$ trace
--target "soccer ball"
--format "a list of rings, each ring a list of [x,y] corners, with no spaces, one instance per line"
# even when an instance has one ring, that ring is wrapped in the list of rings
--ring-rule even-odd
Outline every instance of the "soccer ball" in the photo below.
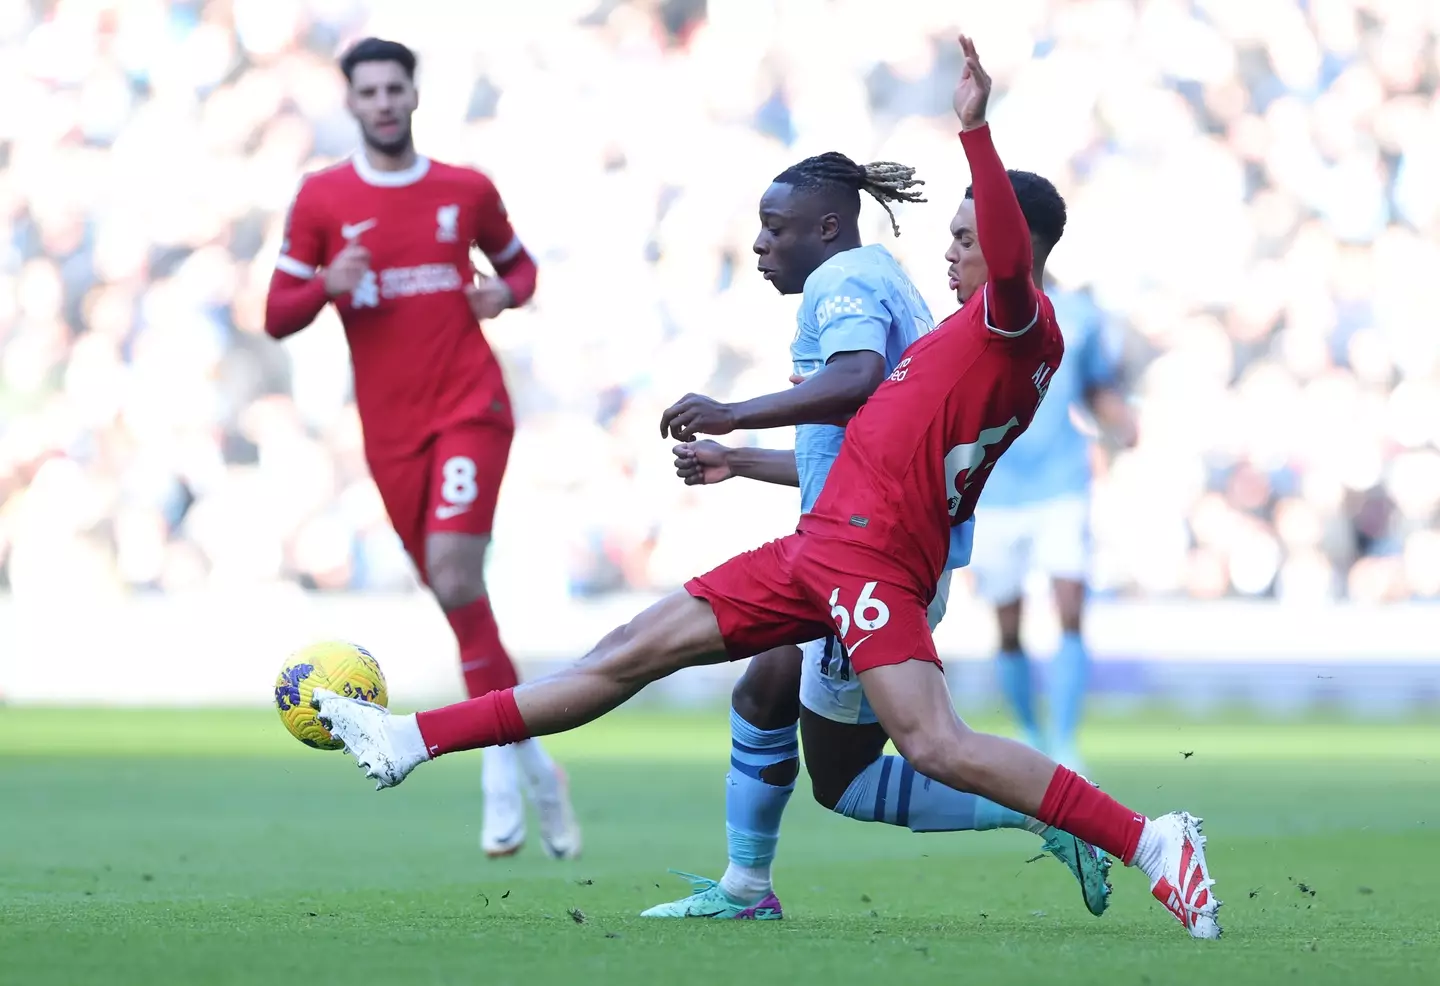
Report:
[[[310,704],[315,687],[326,688],[343,696],[367,701],[383,706],[388,703],[388,692],[384,676],[375,658],[361,646],[343,641],[324,641],[304,647],[289,656],[275,682],[275,704],[285,728],[304,744],[317,749],[338,750],[344,746],[318,721],[318,711]]]

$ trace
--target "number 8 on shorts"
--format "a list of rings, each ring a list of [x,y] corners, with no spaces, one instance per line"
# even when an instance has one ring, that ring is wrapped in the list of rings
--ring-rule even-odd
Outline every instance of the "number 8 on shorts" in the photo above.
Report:
[[[428,487],[428,515],[427,528],[479,535],[490,534],[502,478],[508,456],[512,432],[507,428],[482,425],[457,429],[441,434],[430,452]]]
[[[468,505],[474,502],[477,495],[476,476],[476,463],[466,456],[453,456],[444,461],[442,468],[442,479],[441,496],[448,503],[454,505]]]

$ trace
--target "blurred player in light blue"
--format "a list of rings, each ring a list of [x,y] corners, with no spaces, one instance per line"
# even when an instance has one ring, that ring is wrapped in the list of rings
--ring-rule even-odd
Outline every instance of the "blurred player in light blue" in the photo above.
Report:
[[[862,191],[884,204],[918,199],[912,169],[889,163],[862,166],[834,152],[805,160],[778,175],[760,202],[761,231],[754,246],[760,272],[782,295],[802,295],[791,351],[794,387],[732,405],[691,393],[663,413],[661,429],[685,444],[675,449],[677,473],[691,486],[738,477],[800,487],[802,512],[812,509],[841,446],[845,429],[836,425],[857,411],[889,374],[905,374],[902,353],[934,324],[924,300],[887,250],[878,245],[861,246],[857,222]],[[751,659],[731,696],[732,746],[726,793],[727,869],[719,881],[691,875],[692,894],[645,910],[644,917],[774,920],[784,916],[771,877],[783,813],[796,784],[801,740],[814,798],[845,817],[926,832],[1024,828],[1044,840],[1044,849],[1071,868],[1091,912],[1100,915],[1107,905],[1109,859],[1089,845],[1041,822],[927,778],[898,756],[884,756],[885,737],[843,647],[832,637],[766,652]],[[730,448],[695,436],[795,425],[794,449]],[[969,561],[974,524],[953,527],[950,556],[927,615],[932,629],[944,615],[952,569]]]
[[[999,683],[1026,741],[1068,767],[1081,771],[1077,739],[1090,661],[1081,635],[1088,566],[1091,438],[1077,423],[1077,416],[1091,416],[1115,443],[1128,447],[1135,442],[1135,424],[1123,396],[1117,388],[1116,363],[1100,312],[1084,295],[1051,294],[1065,341],[1065,356],[1030,427],[995,464],[976,512],[977,528],[970,567],[979,597],[996,607],[1000,641],[997,669]],[[1050,664],[1048,679],[1048,732],[1040,728],[1029,661],[1019,636],[1026,578],[1034,570],[1049,577],[1062,628],[1061,646]]]

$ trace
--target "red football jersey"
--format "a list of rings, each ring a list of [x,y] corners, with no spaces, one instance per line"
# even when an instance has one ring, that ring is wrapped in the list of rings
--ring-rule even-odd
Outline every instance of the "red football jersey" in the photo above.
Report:
[[[949,552],[950,528],[971,518],[987,477],[996,460],[1029,425],[1062,358],[1064,345],[1049,299],[1036,291],[1036,315],[1030,327],[1012,333],[989,327],[988,289],[909,347],[895,369],[849,423],[843,445],[813,510],[801,518],[798,530],[864,547],[867,557],[874,554],[874,576],[910,580],[923,598],[931,598]]]
[[[510,224],[496,187],[481,172],[422,158],[404,172],[378,172],[361,155],[305,177],[289,214],[277,272],[309,281],[353,239],[371,252],[370,270],[355,291],[333,299],[347,334],[354,370],[356,399],[369,447],[414,447],[452,424],[511,416],[500,368],[471,311],[463,289],[472,281],[471,246],[479,246],[499,272],[529,259]],[[269,329],[277,336],[304,326],[283,324]],[[319,310],[313,305],[305,322]]]

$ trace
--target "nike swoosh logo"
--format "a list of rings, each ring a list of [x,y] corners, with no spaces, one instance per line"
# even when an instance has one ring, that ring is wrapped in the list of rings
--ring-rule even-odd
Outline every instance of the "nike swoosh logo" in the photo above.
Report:
[[[444,520],[453,518],[466,512],[471,508],[467,505],[442,505],[436,508],[436,515],[437,519]]]
[[[376,226],[378,221],[372,218],[359,223],[351,224],[342,224],[341,229],[342,237],[347,240],[351,240],[357,237],[362,233]]]
[[[494,840],[495,845],[501,847],[507,847],[519,841],[522,836],[524,824],[523,821],[516,825],[514,829],[508,834],[500,839]]]
[[[853,645],[847,647],[847,654],[852,656],[859,646],[869,639],[874,634],[868,634]]]

